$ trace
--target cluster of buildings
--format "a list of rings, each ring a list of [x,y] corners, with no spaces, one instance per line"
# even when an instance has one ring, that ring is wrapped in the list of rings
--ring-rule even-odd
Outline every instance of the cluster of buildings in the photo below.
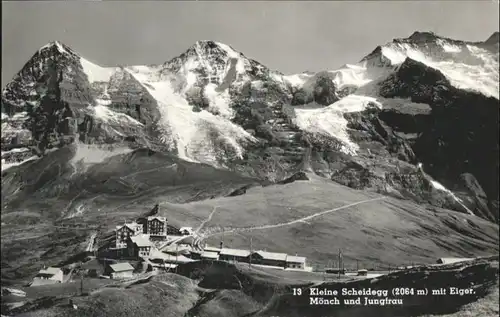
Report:
[[[288,270],[312,271],[311,267],[307,266],[306,258],[301,256],[259,250],[255,251],[240,249],[224,248],[222,241],[219,248],[206,246],[202,250],[198,250],[188,243],[183,246],[178,241],[185,240],[183,236],[192,236],[194,233],[191,227],[183,227],[178,230],[173,228],[169,238],[168,223],[166,217],[150,216],[131,223],[126,223],[115,227],[116,242],[113,249],[118,250],[122,260],[124,256],[139,262],[145,262],[153,270],[175,268],[178,264],[201,260],[246,263],[250,265],[271,267]],[[97,258],[85,263],[79,268],[89,272],[89,276],[96,277],[104,275],[117,279],[133,277],[135,269],[129,262],[113,263],[105,265],[100,264]],[[53,267],[44,267],[33,279],[31,286],[64,283],[64,273],[61,268]],[[440,258],[437,263],[446,264],[473,260],[468,258]],[[326,273],[346,274],[343,267],[338,269],[326,269]],[[367,270],[358,270],[358,275],[367,275]]]
[[[115,233],[116,236],[115,249],[120,251],[122,255],[124,253],[130,257],[137,258],[148,258],[155,249],[155,243],[159,242],[166,241],[168,237],[168,223],[166,217],[151,216],[149,217],[140,219],[136,222],[130,223],[126,223],[122,225],[116,226]]]
[[[261,265],[283,269],[312,270],[306,264],[306,257],[263,251],[253,251],[238,249],[224,248],[221,242],[220,248],[208,247],[198,250],[185,241],[180,244],[180,240],[188,240],[194,233],[191,227],[183,227],[178,230],[173,228],[169,233],[168,223],[166,217],[150,216],[130,223],[125,223],[115,227],[115,245],[110,249],[116,251],[121,263],[111,263],[107,265],[100,264],[97,258],[81,265],[80,269],[86,271],[88,276],[95,277],[103,275],[118,279],[132,277],[135,269],[130,263],[122,261],[132,260],[146,263],[154,270],[175,268],[178,264],[201,260],[222,261],[246,263],[253,265]],[[64,274],[60,268],[51,267],[42,269],[34,278],[32,285],[63,283]]]
[[[120,254],[125,254],[132,258],[154,259],[160,258],[168,262],[175,263],[184,262],[179,257],[189,260],[215,260],[247,263],[257,265],[262,265],[288,269],[308,270],[305,257],[283,253],[279,253],[263,251],[253,251],[227,248],[223,248],[221,243],[221,248],[207,247],[202,251],[189,250],[189,254],[181,255],[175,255],[175,261],[170,261],[173,256],[168,254],[162,254],[155,246],[155,242],[168,240],[167,221],[165,217],[151,216],[132,223],[127,223],[116,227],[116,249],[124,251]],[[188,227],[183,227],[178,230],[181,235],[190,235],[193,233],[192,228]]]
[[[168,235],[167,229],[168,227],[168,223],[166,217],[150,216],[151,217],[143,218],[139,219],[137,222],[127,223],[117,226],[115,230],[116,236],[116,249],[127,248],[129,238],[140,235],[147,235],[149,240],[158,241],[166,240]]]
[[[127,223],[117,226],[115,230],[116,240],[114,249],[119,251],[119,254],[128,256],[135,259],[144,258],[142,259],[153,257],[153,255],[159,253],[157,246],[165,242],[170,238],[194,234],[191,227],[183,227],[179,229],[175,236],[169,236],[168,227],[168,223],[166,217],[155,216],[151,216],[146,218],[140,218],[137,222]]]

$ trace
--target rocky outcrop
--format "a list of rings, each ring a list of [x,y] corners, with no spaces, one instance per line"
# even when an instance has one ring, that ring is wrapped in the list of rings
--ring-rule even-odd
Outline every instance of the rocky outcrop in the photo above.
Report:
[[[384,108],[371,107],[364,111],[343,114],[349,123],[351,139],[361,146],[357,157],[346,155],[322,155],[321,174],[328,170],[333,171],[330,175],[331,179],[352,188],[370,190],[464,212],[472,211],[477,215],[493,221],[498,221],[498,181],[496,176],[498,172],[498,129],[497,114],[498,100],[484,95],[455,88],[442,73],[417,61],[407,58],[397,71],[379,84],[381,96],[391,99],[384,101]],[[433,186],[431,181],[434,177],[445,187]],[[426,174],[416,167],[419,163],[423,164]],[[450,188],[457,195],[454,196],[442,188]],[[317,162],[312,166],[318,166],[318,155],[313,155]]]
[[[473,210],[483,218],[497,222],[499,218],[498,211],[498,204],[495,200],[490,200],[477,180],[472,174],[468,173],[460,174],[460,179],[452,190],[457,193],[457,194],[471,210]]]
[[[308,104],[314,102],[318,104],[323,106],[327,106],[339,100],[339,96],[337,94],[337,89],[332,79],[332,75],[327,72],[320,72],[314,76],[299,89],[293,94],[293,98],[291,102],[292,105],[301,105]]]
[[[54,42],[40,49],[6,87],[2,95],[2,151],[14,149],[28,149],[30,154],[43,155],[47,150],[61,147],[76,141],[91,144],[104,144],[127,143],[133,146],[148,144],[145,128],[146,124],[152,127],[158,118],[158,112],[156,103],[143,87],[127,72],[123,70],[115,72],[109,82],[91,82],[84,71],[79,55],[63,44]],[[16,161],[13,156],[3,153],[6,162]]]
[[[398,198],[407,199],[412,200],[420,204],[425,204],[438,207],[456,210],[461,212],[468,213],[468,210],[448,192],[441,190],[432,184],[432,178],[417,167],[411,164],[395,159],[383,160],[371,159],[358,159],[344,162],[341,168],[334,172],[331,177],[332,180],[349,187],[361,190],[368,190]]]
[[[79,107],[86,106],[91,99],[89,87],[85,84],[87,76],[81,72],[81,68],[76,55],[68,48],[58,43],[54,44],[38,51],[16,76],[6,87],[2,95],[2,116],[6,115],[5,120],[10,126],[12,133],[9,137],[11,147],[31,147],[38,153],[42,153],[47,149],[66,144],[71,142],[71,138],[77,131],[73,121],[74,113],[72,107]],[[1,143],[3,148],[5,143]]]
[[[426,171],[437,179],[450,184],[456,183],[462,174],[467,173],[474,175],[485,192],[491,205],[498,200],[498,176],[498,154],[498,100],[492,97],[487,97],[481,94],[455,88],[440,72],[421,63],[408,58],[399,69],[399,71],[380,84],[381,95],[387,98],[408,98],[413,102],[426,103],[432,108],[428,119],[418,128],[418,137],[413,141],[412,148],[417,159],[424,164]],[[498,219],[498,210],[488,212],[493,215]]]
[[[300,171],[285,179],[279,182],[279,184],[287,184],[292,183],[296,181],[306,181],[310,180],[309,176],[305,173],[307,172]]]
[[[109,97],[106,99],[101,101],[111,109],[116,112],[122,113],[127,115],[146,125],[152,125],[159,117],[158,107],[155,100],[143,86],[127,71],[123,68],[121,68],[112,75],[106,89],[106,93],[102,97]]]

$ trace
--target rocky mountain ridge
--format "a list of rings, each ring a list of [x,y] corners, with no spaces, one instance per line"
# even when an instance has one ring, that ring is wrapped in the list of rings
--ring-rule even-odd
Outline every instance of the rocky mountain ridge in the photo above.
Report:
[[[306,170],[354,188],[371,190],[436,206],[472,213],[493,221],[498,220],[498,33],[481,44],[447,39],[428,32],[417,32],[405,39],[396,39],[377,48],[356,64],[349,64],[337,70],[286,76],[270,69],[226,45],[212,41],[199,41],[178,57],[159,65],[102,68],[86,60],[64,44],[53,42],[40,49],[6,87],[2,94],[2,165],[16,164],[76,142],[93,146],[147,148],[161,152],[170,152],[187,161],[207,164],[274,181],[280,181],[301,170]]]

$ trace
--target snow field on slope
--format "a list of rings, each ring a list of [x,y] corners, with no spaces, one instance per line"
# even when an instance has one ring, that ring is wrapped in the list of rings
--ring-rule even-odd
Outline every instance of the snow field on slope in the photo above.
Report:
[[[324,135],[332,137],[342,142],[341,151],[347,154],[355,155],[360,146],[350,140],[347,127],[348,121],[344,118],[343,113],[356,112],[365,110],[370,102],[374,103],[381,108],[383,106],[377,102],[375,98],[371,97],[356,95],[349,95],[327,107],[315,109],[300,109],[298,106],[295,110],[296,117],[295,122],[299,128],[314,134]]]
[[[451,84],[460,89],[475,91],[491,97],[499,98],[499,78],[498,63],[492,58],[490,53],[485,50],[472,45],[466,45],[473,56],[479,58],[483,61],[483,65],[470,65],[463,63],[459,63],[451,60],[436,61],[417,50],[408,44],[398,44],[382,48],[382,54],[389,59],[393,65],[399,65],[408,57],[440,71],[447,77]],[[448,43],[444,50],[450,49]]]
[[[385,103],[389,106],[399,106],[403,103],[414,111],[428,112],[429,106],[424,104],[415,104],[408,101],[379,98],[376,83],[385,78],[393,71],[389,68],[375,67],[366,67],[366,63],[358,65],[347,65],[335,71],[330,71],[334,76],[333,81],[338,89],[350,86],[358,88],[354,94],[348,96],[325,108],[316,109],[296,108],[296,124],[302,129],[309,132],[328,135],[340,140],[344,145],[341,150],[350,154],[355,154],[358,146],[349,139],[346,121],[342,113],[363,111],[370,100],[380,107]],[[406,44],[398,44],[382,48],[382,54],[391,61],[392,65],[400,65],[408,57],[441,71],[450,81],[456,87],[480,92],[488,96],[498,97],[498,64],[487,51],[471,45],[467,46],[474,56],[483,59],[484,66],[480,67],[452,61],[435,61],[421,52]],[[284,80],[293,81],[298,85],[303,85],[306,81],[298,75],[284,76]],[[447,52],[458,52],[459,48],[443,41],[441,44]],[[454,200],[460,201],[454,196]]]
[[[230,105],[230,97],[229,92],[227,89],[222,92],[216,92],[217,85],[213,84],[214,83],[210,83],[205,86],[204,93],[205,97],[209,100],[209,108],[213,111],[217,112],[225,118],[230,119],[234,116],[233,111]]]
[[[113,111],[104,105],[99,103],[94,107],[89,106],[93,111],[96,117],[104,122],[111,123],[131,123],[137,125],[142,126],[143,124],[131,117],[125,114]]]
[[[377,67],[367,67],[363,64],[358,65],[346,64],[345,66],[337,70],[331,71],[329,72],[335,75],[333,81],[337,89],[342,89],[346,87],[352,87],[359,88],[365,86],[370,83],[376,80],[379,80],[386,77],[390,74],[391,70],[389,69]]]
[[[342,89],[345,87],[353,86],[358,87],[362,86],[374,80],[368,76],[367,69],[363,67],[355,65],[346,65],[347,67],[332,72],[335,76],[333,81],[338,89]]]
[[[472,74],[469,72],[466,74],[475,76],[472,79],[478,80],[478,85],[481,85],[484,91],[495,98],[499,99],[499,91],[500,87],[499,82],[499,65],[498,61],[494,59],[491,53],[484,49],[471,45],[467,45],[468,49],[472,52],[473,55],[481,59],[484,64],[482,69],[477,67],[474,69]],[[482,92],[481,90],[478,91]]]
[[[234,51],[231,47],[225,44],[218,42],[216,42],[217,45],[226,52],[229,58],[233,59],[237,59],[236,70],[238,74],[244,74],[245,72],[245,63],[238,52]]]
[[[179,71],[180,72],[182,76],[186,81],[186,85],[184,91],[186,91],[195,85],[197,81],[197,77],[193,70],[197,68],[199,66],[199,62],[194,59],[195,58],[191,58],[186,61],[186,63],[182,65]]]
[[[437,42],[437,44],[441,46],[443,48],[445,52],[452,53],[458,53],[462,51],[462,50],[459,46],[452,44],[451,44],[444,40],[440,39],[438,39]]]
[[[116,68],[105,68],[97,65],[89,61],[82,57],[80,57],[80,62],[82,66],[83,70],[87,76],[90,83],[97,82],[108,82],[113,74],[116,70]]]
[[[290,75],[282,76],[283,80],[291,86],[295,88],[298,88],[304,85],[307,80],[311,77],[311,75],[305,74],[294,74]]]
[[[165,134],[162,141],[176,147],[180,158],[187,160],[215,165],[217,164],[217,153],[215,153],[212,138],[212,129],[216,130],[222,139],[233,148],[240,158],[243,154],[243,148],[240,144],[240,142],[250,141],[254,139],[248,132],[224,118],[203,110],[199,112],[194,112],[192,106],[180,95],[175,92],[170,82],[166,81],[147,81],[148,76],[131,71],[130,72],[148,91],[151,95],[158,103],[161,119],[160,125],[164,130]],[[222,102],[221,100],[214,97],[217,102]]]
[[[310,133],[329,136],[334,138],[342,143],[341,151],[347,154],[356,155],[359,146],[350,139],[347,126],[348,122],[344,117],[344,113],[364,111],[370,102],[382,109],[382,105],[378,100],[378,90],[376,83],[385,78],[393,71],[391,69],[376,67],[366,67],[366,63],[361,63],[357,65],[347,64],[337,70],[328,72],[334,75],[333,80],[338,90],[347,87],[353,87],[358,89],[354,93],[343,98],[327,107],[314,109],[295,107],[295,123],[301,129]],[[294,80],[299,85],[299,80],[303,80],[300,84],[303,87],[308,75],[304,76],[297,75],[283,76],[286,81]]]

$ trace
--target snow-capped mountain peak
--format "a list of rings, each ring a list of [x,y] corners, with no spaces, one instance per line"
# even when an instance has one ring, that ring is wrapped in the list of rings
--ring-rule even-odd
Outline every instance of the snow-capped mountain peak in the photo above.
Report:
[[[383,68],[395,69],[404,63],[408,58],[421,63],[440,72],[457,88],[478,92],[499,99],[498,52],[491,51],[484,47],[484,42],[476,43],[455,40],[439,36],[431,32],[415,32],[409,38],[396,39],[384,45],[379,46],[372,52],[360,61],[363,66],[370,69]],[[494,34],[490,39],[495,38]]]
[[[221,85],[224,81],[226,87],[236,81],[243,81],[247,79],[246,72],[252,69],[252,63],[241,53],[235,50],[230,46],[222,43],[208,40],[198,41],[183,53],[162,65],[162,69],[160,73],[161,77],[169,77],[176,76],[179,83],[178,90],[187,91],[195,86],[203,86],[209,84]]]
[[[211,54],[225,55],[231,58],[236,58],[244,54],[235,50],[229,45],[222,43],[210,40],[200,40],[195,43],[188,51],[194,49],[198,55],[213,55]]]
[[[416,42],[427,42],[435,40],[439,38],[440,37],[433,32],[425,32],[415,31],[413,34],[408,37],[408,41],[409,40]]]
[[[268,168],[287,171],[303,160],[307,151],[312,151],[314,159],[325,176],[330,174],[337,158],[320,155],[317,151],[337,153],[362,161],[370,157],[384,161],[393,153],[403,160],[409,161],[422,154],[422,147],[429,147],[439,152],[441,142],[448,142],[453,149],[444,149],[456,157],[454,143],[449,140],[434,142],[433,131],[442,126],[448,115],[417,124],[421,116],[440,116],[429,111],[432,107],[455,103],[457,107],[472,104],[466,97],[477,101],[478,107],[492,102],[491,98],[485,101],[481,95],[498,97],[498,53],[483,44],[452,40],[429,32],[416,32],[407,38],[393,40],[378,47],[358,63],[346,64],[340,69],[284,76],[249,58],[229,45],[209,40],[197,41],[180,55],[160,65],[103,67],[85,58],[57,40],[39,49],[2,93],[2,147],[6,161],[32,153],[26,149],[33,144],[45,149],[70,143],[75,139],[88,144],[124,144],[173,152],[183,159],[223,167],[232,167],[243,162],[254,162],[238,167],[258,173]],[[466,134],[475,141],[488,138],[488,131],[477,135]],[[467,155],[461,162],[474,159],[469,148]],[[422,162],[440,164],[433,156]],[[460,95],[461,103],[452,98],[450,94]],[[420,148],[412,149],[415,137]],[[438,128],[429,126],[431,122],[439,122]],[[454,107],[445,106],[443,111],[452,111]],[[458,129],[465,123],[461,121],[454,126]],[[395,132],[409,135],[400,138]],[[24,150],[12,152],[12,148]]]
[[[52,41],[43,46],[38,50],[39,52],[44,50],[53,48],[53,47],[57,48],[60,52],[65,52],[64,44],[63,43],[56,40],[57,41]]]
[[[79,56],[79,54],[75,52],[75,51],[65,44],[61,42],[56,40],[57,41],[52,41],[41,47],[37,52],[38,54],[46,52],[51,53],[56,53],[74,55]]]

